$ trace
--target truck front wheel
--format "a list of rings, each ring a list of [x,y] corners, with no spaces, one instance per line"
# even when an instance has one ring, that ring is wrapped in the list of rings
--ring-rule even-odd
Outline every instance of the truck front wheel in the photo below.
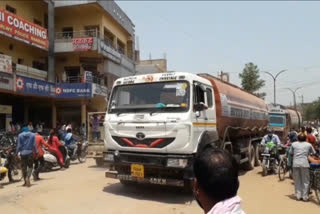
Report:
[[[255,160],[256,160],[255,158],[256,154],[254,145],[252,145],[251,142],[248,148],[248,161],[243,164],[245,170],[252,170],[254,168],[255,164]]]

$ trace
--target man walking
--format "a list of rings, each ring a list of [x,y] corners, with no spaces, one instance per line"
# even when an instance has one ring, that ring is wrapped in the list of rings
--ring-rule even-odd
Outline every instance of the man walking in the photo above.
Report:
[[[43,137],[38,133],[36,133],[35,137],[36,145],[38,152],[38,154],[35,154],[34,157],[34,168],[33,177],[35,181],[38,180],[40,180],[39,175],[40,172],[44,165],[44,160],[43,156],[44,154],[43,147],[49,148],[49,146],[45,141]]]
[[[29,130],[30,129],[24,128],[22,134],[21,132],[18,136],[18,141],[16,149],[16,153],[18,154],[21,159],[21,163],[23,176],[24,180],[24,186],[30,187],[31,186],[30,179],[32,173],[33,165],[33,153],[39,154],[36,145],[35,138],[35,134],[29,131]]]

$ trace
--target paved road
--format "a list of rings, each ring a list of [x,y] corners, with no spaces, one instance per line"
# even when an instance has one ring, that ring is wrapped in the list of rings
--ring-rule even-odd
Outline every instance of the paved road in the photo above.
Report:
[[[84,164],[77,164],[71,165],[71,168],[63,171],[59,171],[41,174],[42,180],[33,184],[31,188],[22,187],[22,182],[11,184],[6,184],[6,180],[1,182],[5,184],[4,189],[0,189],[0,208],[2,213],[25,214],[23,213],[42,214],[60,213],[77,214],[89,214],[101,213],[124,214],[129,213],[152,214],[202,214],[202,211],[193,200],[192,195],[184,194],[179,188],[171,188],[143,186],[124,187],[116,180],[103,178],[105,169],[95,167],[93,160],[89,160]],[[293,188],[291,181],[279,182],[275,176],[262,177],[259,173],[260,169],[256,168],[255,170],[243,174],[240,179],[241,185],[239,194],[243,199],[243,206],[247,214],[288,213],[292,214],[297,213],[319,214],[320,207],[313,203],[298,202],[292,199],[292,194]]]

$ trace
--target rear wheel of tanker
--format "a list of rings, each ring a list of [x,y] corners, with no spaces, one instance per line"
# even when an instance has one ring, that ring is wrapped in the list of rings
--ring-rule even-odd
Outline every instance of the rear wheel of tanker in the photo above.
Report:
[[[261,165],[260,158],[260,144],[256,144],[255,147],[255,162],[254,166],[260,166]]]
[[[248,148],[248,161],[244,163],[243,164],[244,169],[247,170],[252,170],[254,168],[255,164],[255,158],[256,154],[254,145],[250,144]]]

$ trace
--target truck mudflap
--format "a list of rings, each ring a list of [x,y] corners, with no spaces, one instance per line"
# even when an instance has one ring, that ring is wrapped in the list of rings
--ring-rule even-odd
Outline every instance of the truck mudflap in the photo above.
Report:
[[[182,187],[185,185],[185,181],[184,180],[174,179],[156,178],[150,177],[152,178],[142,178],[134,177],[130,175],[124,174],[120,174],[116,171],[108,171],[105,173],[105,177],[110,178],[118,179],[120,180],[131,181],[144,184],[155,184],[160,185],[173,186]]]

